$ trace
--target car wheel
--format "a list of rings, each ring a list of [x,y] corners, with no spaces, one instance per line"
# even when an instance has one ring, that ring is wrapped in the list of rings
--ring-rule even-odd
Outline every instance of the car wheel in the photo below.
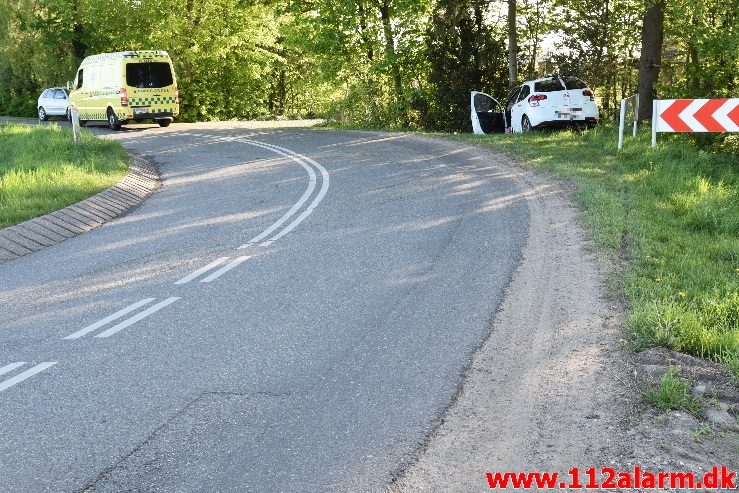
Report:
[[[48,116],[44,108],[39,106],[38,111],[39,120],[43,121],[47,121],[48,120]]]
[[[156,120],[160,127],[167,127],[170,125],[171,121],[172,120],[166,119],[165,119]]]
[[[521,124],[522,128],[522,132],[524,133],[528,132],[532,130],[532,127],[529,119],[527,115],[523,115]]]
[[[110,108],[108,111],[108,125],[111,130],[117,131],[121,129],[121,123],[118,118],[116,114]]]

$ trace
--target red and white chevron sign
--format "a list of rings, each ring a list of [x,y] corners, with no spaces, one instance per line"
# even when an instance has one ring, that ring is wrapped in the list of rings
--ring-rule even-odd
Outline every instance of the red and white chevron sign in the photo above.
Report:
[[[739,132],[739,99],[678,99],[674,100],[655,100],[656,128],[656,132]]]

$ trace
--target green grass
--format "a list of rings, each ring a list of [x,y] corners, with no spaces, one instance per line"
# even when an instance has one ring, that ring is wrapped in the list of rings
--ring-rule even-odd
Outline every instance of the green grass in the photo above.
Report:
[[[40,127],[8,124],[0,126],[0,221],[0,227],[9,226],[59,209],[84,199],[113,185],[128,172],[129,162],[127,154],[117,142],[99,139],[84,131],[79,145],[73,142],[71,130],[54,125]]]
[[[627,137],[624,151],[616,152],[616,128],[603,126],[587,132],[534,132],[523,135],[450,135],[451,139],[471,142],[513,155],[520,162],[574,182],[577,189],[575,197],[583,209],[585,219],[595,240],[615,263],[610,285],[624,295],[629,312],[627,325],[635,350],[658,345],[723,363],[739,376],[739,161],[735,154],[701,151],[688,136],[660,134],[657,148],[651,149],[649,130],[643,129],[636,139]]]
[[[690,385],[686,380],[679,377],[676,369],[671,368],[663,376],[659,385],[646,391],[645,396],[647,401],[661,411],[680,410],[684,410],[699,418],[703,414],[704,407],[700,399],[691,395],[690,390]]]

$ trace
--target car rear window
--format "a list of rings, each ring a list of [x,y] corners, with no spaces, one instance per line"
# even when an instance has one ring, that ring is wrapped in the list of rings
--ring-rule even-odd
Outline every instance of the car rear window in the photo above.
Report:
[[[145,62],[141,63],[128,63],[126,66],[126,79],[127,85],[140,88],[162,88],[173,84],[173,79],[171,69],[169,64],[165,62]]]
[[[575,77],[569,76],[563,76],[562,79],[566,85],[567,89],[584,89],[588,87],[584,82],[579,79]]]
[[[549,92],[560,91],[564,90],[563,86],[558,79],[549,79],[535,82],[534,92]]]

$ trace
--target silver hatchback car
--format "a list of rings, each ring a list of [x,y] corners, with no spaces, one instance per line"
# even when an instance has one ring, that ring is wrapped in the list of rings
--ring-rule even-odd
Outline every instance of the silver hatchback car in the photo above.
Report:
[[[37,107],[39,119],[42,121],[46,121],[51,116],[68,116],[69,96],[67,88],[55,87],[44,90],[38,99]]]

